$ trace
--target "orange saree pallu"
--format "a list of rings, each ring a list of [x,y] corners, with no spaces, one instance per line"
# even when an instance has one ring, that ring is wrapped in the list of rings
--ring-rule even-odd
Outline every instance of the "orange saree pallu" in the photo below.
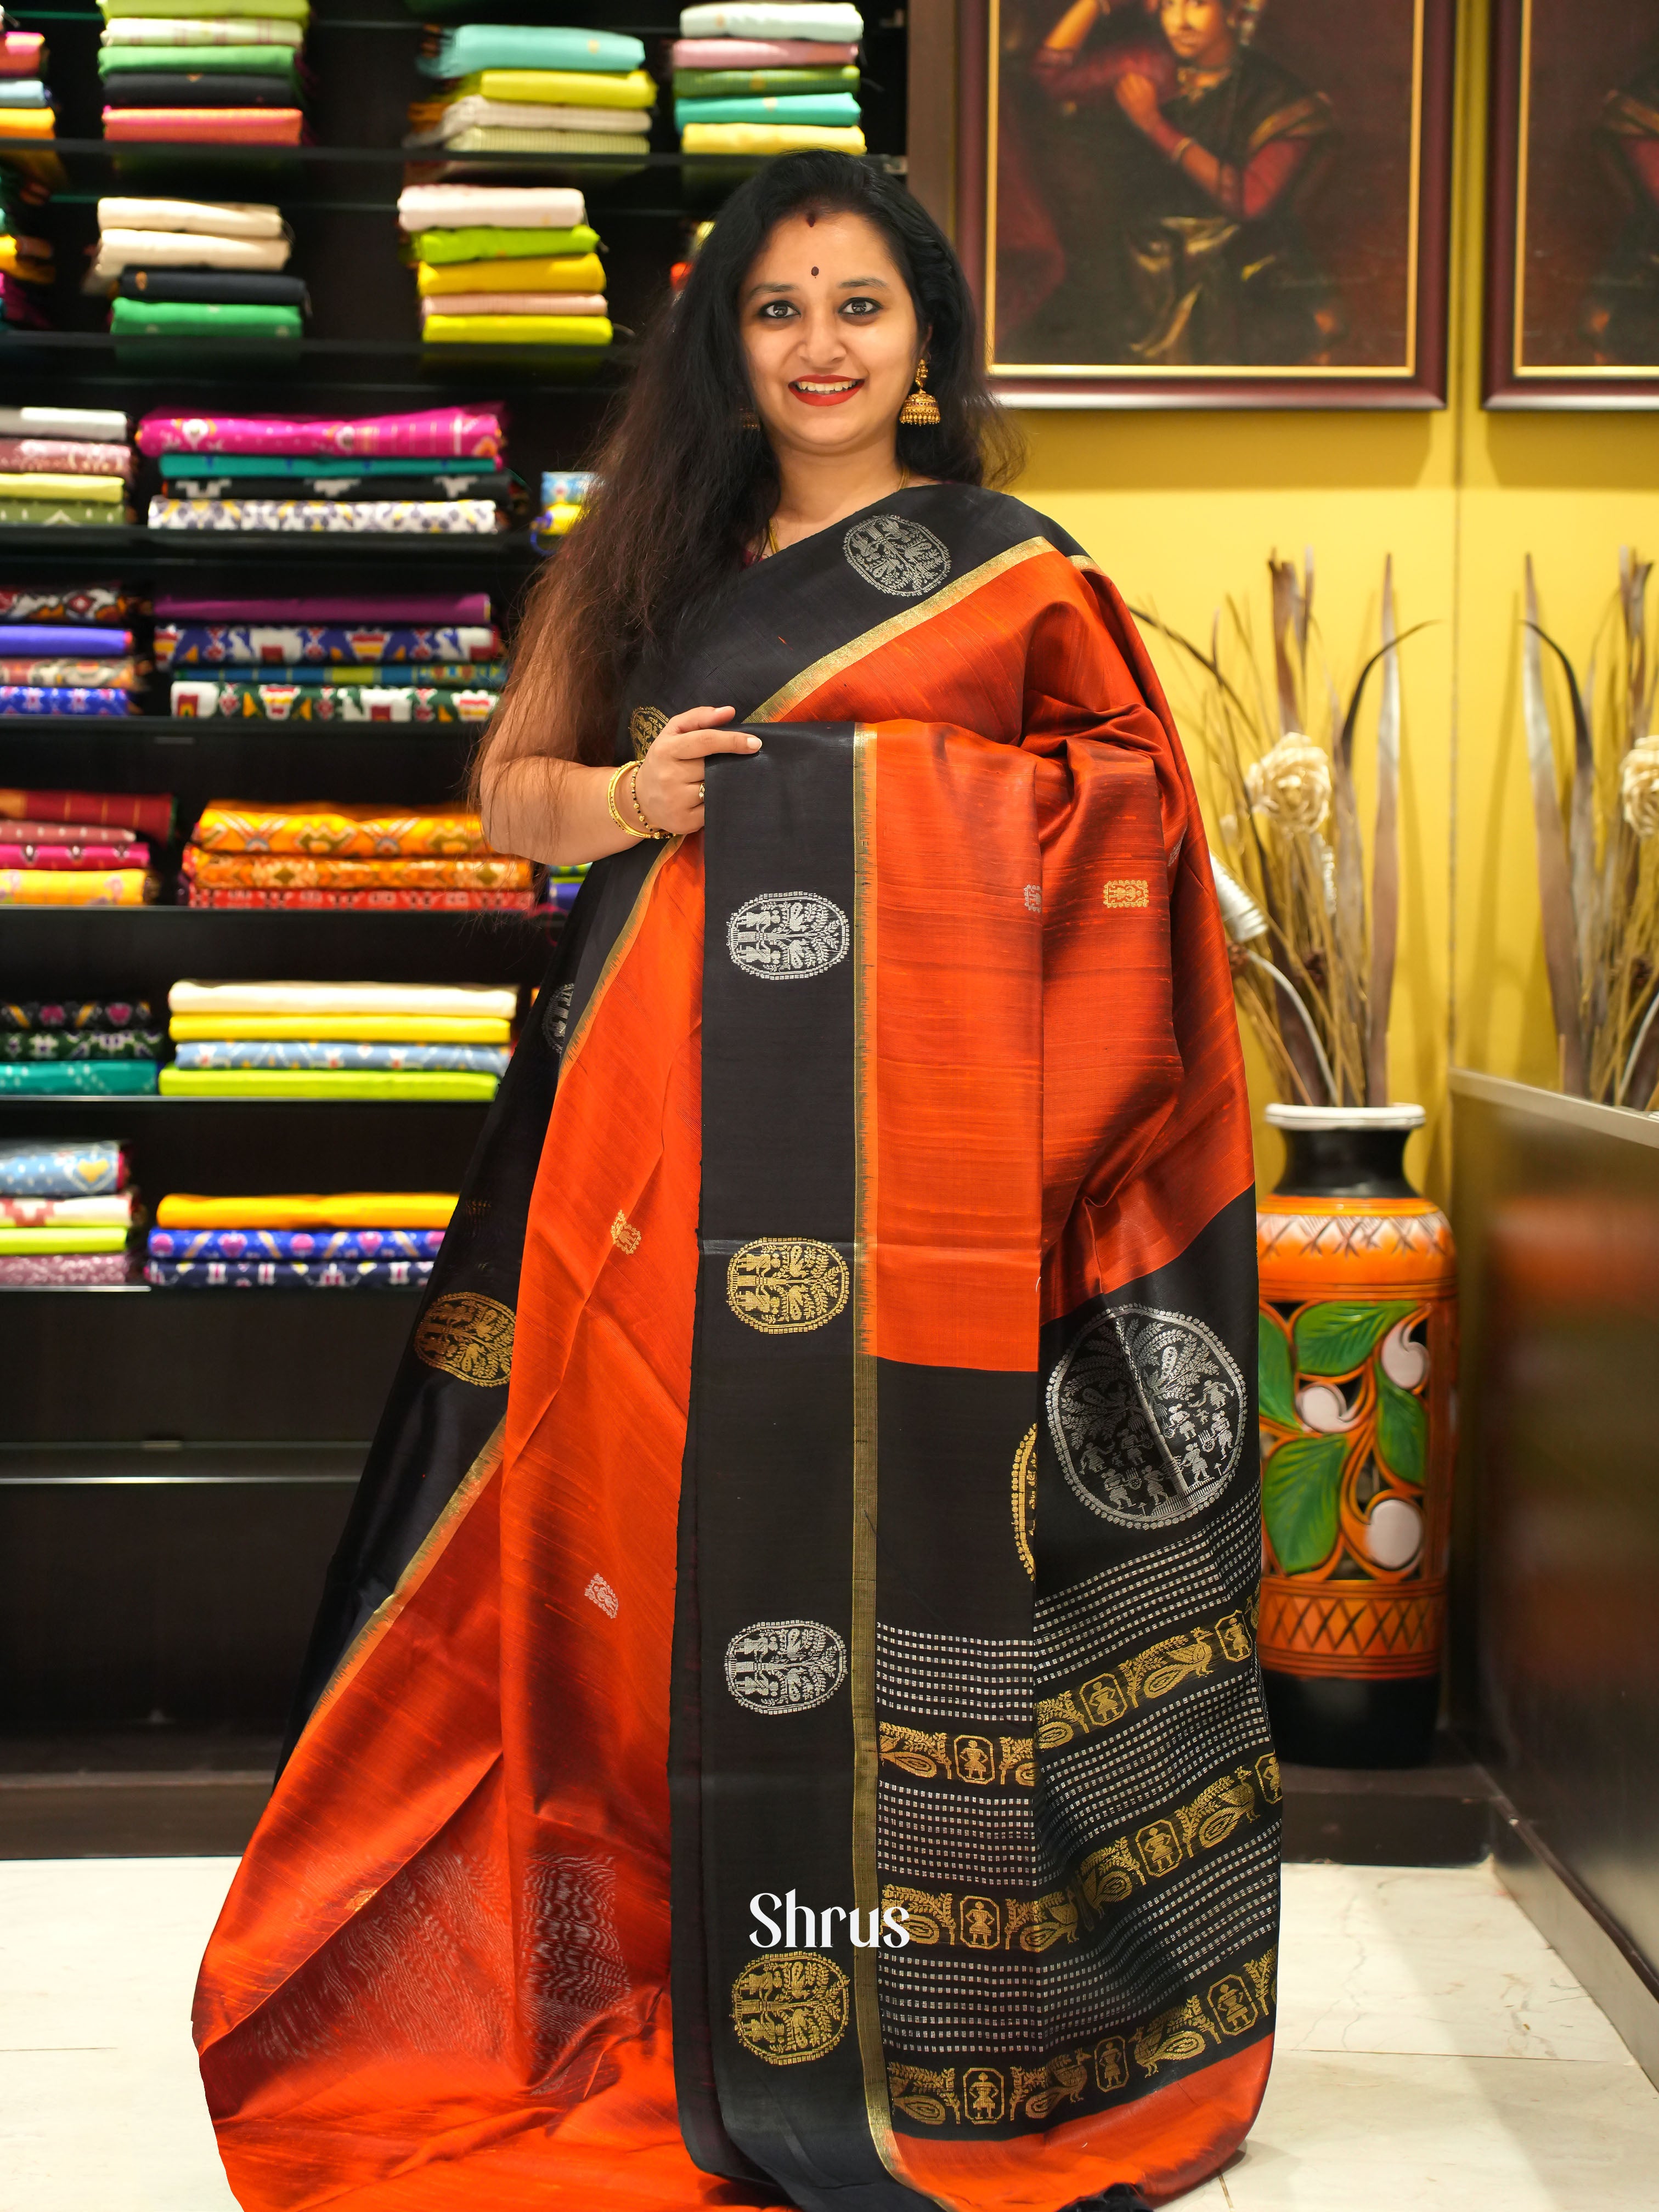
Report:
[[[1050,523],[994,494],[916,487],[747,571],[673,666],[642,665],[623,708],[620,758],[684,707],[733,698],[764,749],[710,760],[705,833],[596,864],[506,1077],[414,1330],[322,1605],[289,1757],[211,1942],[196,2008],[204,2075],[232,2187],[248,2211],[793,2205],[802,2212],[1054,2212],[1126,2180],[1161,2203],[1224,2164],[1255,2118],[1272,2051],[1279,1794],[1254,1652],[1258,1547],[1252,1162],[1229,977],[1195,801],[1152,672],[1111,586]]]

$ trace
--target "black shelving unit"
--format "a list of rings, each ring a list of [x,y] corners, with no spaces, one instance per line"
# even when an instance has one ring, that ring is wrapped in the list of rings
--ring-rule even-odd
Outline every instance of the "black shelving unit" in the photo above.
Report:
[[[581,466],[666,294],[670,265],[752,163],[682,158],[665,89],[645,157],[584,157],[556,170],[536,156],[468,161],[469,178],[578,183],[603,240],[617,344],[608,351],[422,347],[413,276],[400,258],[394,207],[403,183],[453,173],[402,146],[422,26],[400,0],[314,0],[307,38],[309,143],[294,149],[122,145],[100,137],[97,12],[88,6],[13,9],[15,21],[46,33],[60,137],[52,146],[0,137],[0,167],[53,167],[53,199],[38,220],[58,248],[51,331],[0,331],[0,401],[186,411],[381,414],[463,400],[506,402],[510,464],[533,488],[542,469]],[[279,1729],[312,1607],[389,1380],[418,1305],[418,1292],[156,1292],[134,1288],[0,1291],[10,1387],[0,1413],[0,1741],[100,1730],[96,1762],[156,1769],[155,1735],[194,1747],[178,1764],[198,1763],[203,1730],[262,1741]],[[0,909],[0,997],[166,994],[179,978],[469,981],[535,988],[559,927],[555,915],[223,911],[175,903],[179,838],[158,854],[169,886],[143,909]],[[127,720],[18,719],[0,725],[0,785],[173,793],[180,838],[210,799],[434,804],[460,791],[476,731],[452,725],[317,724],[173,718],[160,677]],[[478,1105],[0,1097],[0,1136],[120,1137],[141,1193],[457,1187],[485,1116]],[[313,591],[487,590],[507,634],[540,558],[522,529],[489,538],[328,538],[156,532],[142,527],[0,529],[0,580],[119,579],[137,592],[290,597]],[[301,341],[251,353],[245,343],[112,340],[102,303],[79,290],[100,197],[113,191],[275,201],[289,225],[313,308]],[[866,11],[865,129],[880,159],[903,168],[907,36],[902,8]],[[586,0],[574,19],[638,35],[664,78],[678,7],[641,15],[640,0]],[[533,0],[493,0],[480,18],[547,20]],[[142,518],[158,476],[141,462],[134,505]]]

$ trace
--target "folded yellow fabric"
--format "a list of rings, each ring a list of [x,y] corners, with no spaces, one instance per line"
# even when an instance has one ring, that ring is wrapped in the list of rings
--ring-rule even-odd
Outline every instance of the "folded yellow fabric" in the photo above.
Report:
[[[19,869],[0,868],[0,905],[135,906],[155,899],[160,881],[155,873],[140,869]]]
[[[862,155],[866,149],[863,131],[858,126],[695,123],[685,125],[681,136],[682,150],[686,153],[767,155],[807,149],[823,149]]]
[[[295,980],[216,981],[185,978],[175,981],[168,990],[168,1007],[173,1014],[203,1015],[231,1012],[273,1015],[358,1014],[392,1015],[402,1019],[440,1016],[509,1021],[516,1012],[517,994],[513,987],[468,984],[299,981]],[[398,1030],[397,1036],[416,1037],[414,1030]]]
[[[0,498],[15,499],[70,498],[120,506],[125,495],[125,481],[118,476],[0,471]]]
[[[127,1230],[119,1226],[79,1226],[65,1224],[40,1227],[23,1227],[0,1224],[0,1255],[20,1254],[104,1253],[123,1251],[127,1241]]]
[[[489,1017],[350,1014],[239,1014],[233,1012],[197,1015],[173,1013],[169,1031],[174,1042],[286,1040],[325,1042],[457,1042],[505,1044],[511,1041],[508,1021]]]
[[[459,1201],[458,1194],[374,1191],[225,1197],[174,1193],[163,1196],[156,1207],[156,1224],[164,1228],[446,1228]]]
[[[53,280],[56,264],[50,258],[43,259],[27,251],[29,245],[44,241],[26,240],[15,236],[0,236],[0,273],[13,275],[26,282],[50,284]]]
[[[495,1073],[465,1071],[350,1071],[289,1069],[182,1069],[170,1066],[161,1070],[158,1085],[162,1096],[308,1099],[356,1099],[379,1102],[493,1100],[500,1079]]]
[[[608,346],[612,339],[612,325],[606,316],[587,316],[438,313],[427,316],[422,326],[422,340],[434,343],[527,343]]]
[[[605,289],[605,273],[598,254],[493,259],[441,264],[420,264],[417,267],[417,287],[420,295],[431,296],[451,293],[520,291],[538,292],[603,293]]]
[[[652,77],[642,69],[622,76],[597,72],[501,69],[480,71],[459,80],[454,90],[459,97],[477,95],[491,100],[612,108],[650,109],[655,102],[657,87]]]

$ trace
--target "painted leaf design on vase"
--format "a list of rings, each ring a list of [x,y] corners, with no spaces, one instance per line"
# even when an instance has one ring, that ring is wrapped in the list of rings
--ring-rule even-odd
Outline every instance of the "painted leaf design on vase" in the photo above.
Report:
[[[1377,1443],[1382,1458],[1391,1474],[1401,1480],[1420,1488],[1425,1481],[1427,1449],[1427,1414],[1421,1399],[1401,1389],[1379,1371],[1377,1377]]]
[[[1330,1554],[1337,1539],[1340,1491],[1347,1440],[1341,1437],[1297,1436],[1285,1442],[1267,1462],[1263,1476],[1263,1516],[1281,1571],[1291,1574],[1310,1571]]]
[[[1264,1313],[1261,1317],[1259,1335],[1259,1408],[1263,1417],[1286,1427],[1297,1426],[1290,1342],[1284,1330]]]
[[[1297,1316],[1292,1328],[1297,1364],[1303,1374],[1332,1376],[1348,1374],[1364,1362],[1394,1324],[1414,1310],[1411,1301],[1385,1303],[1334,1301],[1308,1305]]]

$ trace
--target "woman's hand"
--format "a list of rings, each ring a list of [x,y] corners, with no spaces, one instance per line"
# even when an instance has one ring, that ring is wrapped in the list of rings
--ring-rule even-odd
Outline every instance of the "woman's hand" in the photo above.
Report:
[[[634,781],[639,805],[652,828],[686,836],[704,827],[704,761],[714,753],[752,753],[762,746],[759,738],[720,727],[735,717],[735,708],[725,706],[688,709],[668,720],[649,748]],[[625,811],[629,785],[625,778],[618,792],[618,803]]]
[[[1121,78],[1115,87],[1115,95],[1121,111],[1144,132],[1152,136],[1161,118],[1158,88],[1151,77],[1139,72],[1132,72]]]

